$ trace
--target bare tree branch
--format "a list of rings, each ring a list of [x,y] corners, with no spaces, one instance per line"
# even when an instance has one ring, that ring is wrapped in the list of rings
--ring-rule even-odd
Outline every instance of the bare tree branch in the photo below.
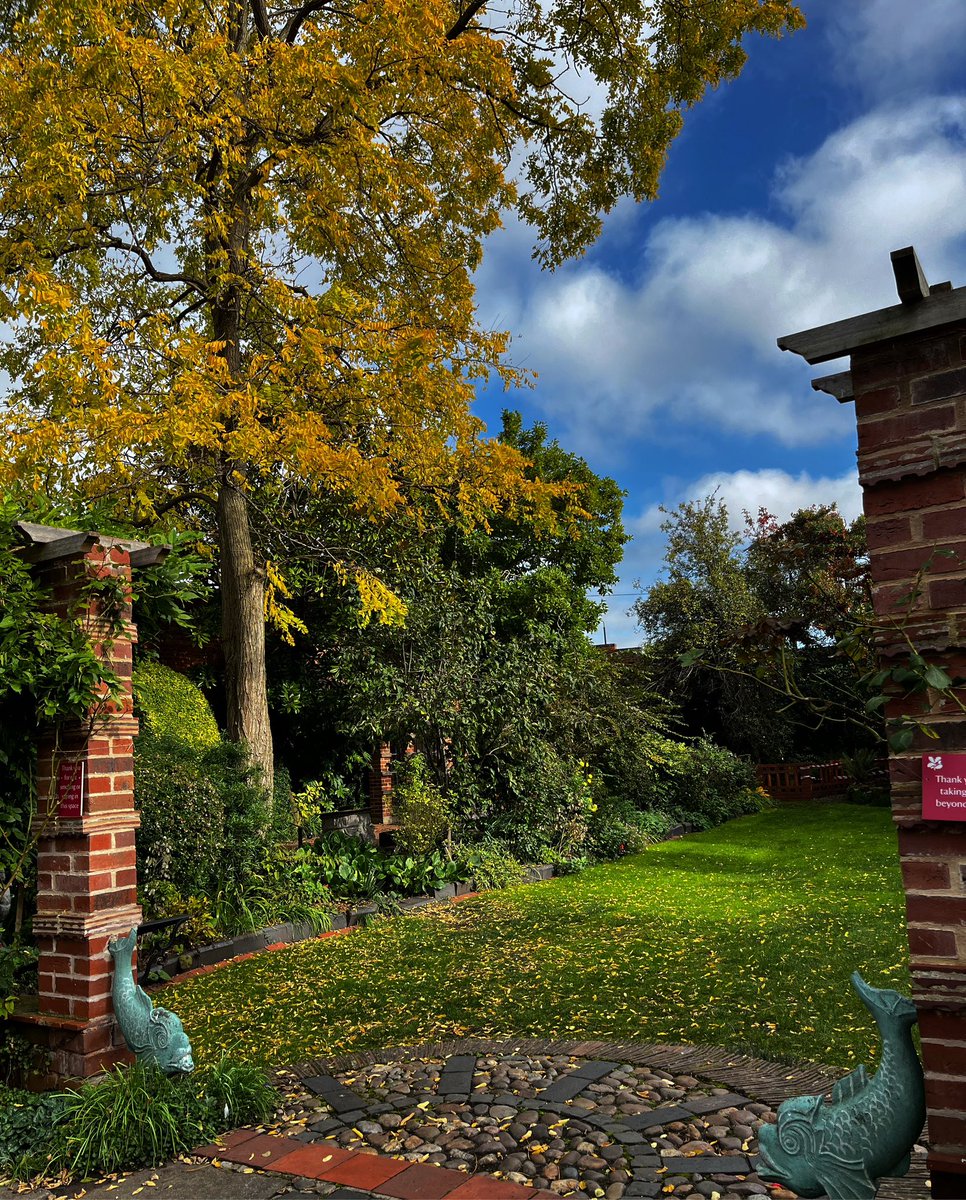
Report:
[[[206,289],[203,282],[195,277],[186,274],[161,271],[154,264],[149,254],[142,247],[115,237],[108,237],[103,240],[106,247],[120,250],[133,254],[140,259],[147,273],[154,282],[169,283],[180,283],[195,289],[200,293],[204,293]]]
[[[308,17],[326,7],[328,0],[308,0],[298,9],[297,9],[281,31],[281,39],[290,44],[294,43],[304,23]]]
[[[448,32],[446,36],[447,40],[454,40],[460,36],[466,30],[474,16],[485,6],[486,0],[472,0],[468,6],[460,15],[457,20]]]

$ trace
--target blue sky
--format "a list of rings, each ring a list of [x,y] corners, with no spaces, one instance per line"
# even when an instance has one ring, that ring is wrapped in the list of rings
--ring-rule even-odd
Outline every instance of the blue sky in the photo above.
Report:
[[[501,407],[518,407],[527,421],[544,420],[555,438],[626,488],[625,523],[633,535],[605,621],[608,640],[635,645],[641,638],[628,612],[636,579],[646,584],[659,575],[663,548],[660,508],[718,491],[740,526],[742,510],[764,506],[781,518],[804,505],[835,501],[850,518],[860,511],[853,410],[811,390],[809,380],[848,364],[813,367],[776,349],[777,336],[896,302],[889,251],[914,243],[929,280],[966,284],[966,0],[800,0],[809,28],[779,41],[753,38],[748,44],[749,60],[740,79],[711,94],[687,116],[684,131],[672,147],[659,199],[648,206],[622,202],[606,221],[602,237],[584,258],[549,274],[532,263],[530,231],[511,221],[491,239],[477,279],[479,313],[484,324],[512,331],[511,361],[537,374],[533,390],[481,395],[477,411],[496,430]]]

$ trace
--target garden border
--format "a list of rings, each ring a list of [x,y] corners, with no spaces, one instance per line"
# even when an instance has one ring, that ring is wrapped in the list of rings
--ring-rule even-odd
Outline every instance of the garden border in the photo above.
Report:
[[[345,932],[353,928],[363,927],[380,912],[375,905],[362,905],[356,908],[328,913],[331,923],[328,929],[318,931],[311,922],[285,922],[177,954],[168,955],[159,965],[171,978],[157,985],[152,985],[150,990],[184,980],[190,974],[267,950],[295,944],[328,934]],[[471,882],[447,885],[430,895],[404,898],[397,903],[404,913],[442,901],[459,899],[494,889],[479,889]],[[548,880],[553,877],[553,866],[546,864],[529,866],[519,884],[524,885]],[[187,957],[191,959],[190,965],[181,965]]]
[[[373,904],[329,913],[331,923],[328,929],[317,933],[311,922],[285,922],[178,954],[169,955],[158,966],[171,978],[148,988],[154,991],[178,982],[199,971],[205,971],[236,959],[351,929],[365,926],[380,911]],[[455,900],[495,889],[478,888],[473,880],[443,886],[431,895],[404,898],[398,902],[399,908],[405,912],[446,900]],[[525,873],[517,886],[546,881],[555,876],[555,868],[550,864],[534,864],[526,867]],[[678,824],[653,841],[658,844],[701,831],[689,824]],[[181,967],[181,962],[190,957],[190,966]]]

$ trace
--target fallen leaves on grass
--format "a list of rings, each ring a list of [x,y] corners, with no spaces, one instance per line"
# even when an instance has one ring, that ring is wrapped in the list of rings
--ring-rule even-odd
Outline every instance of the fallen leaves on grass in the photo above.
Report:
[[[179,1013],[200,1057],[217,1057],[222,1051],[269,1066],[390,1045],[473,1036],[705,1042],[742,1048],[776,1058],[813,1059],[846,1066],[867,1060],[875,1039],[867,1013],[852,992],[847,977],[857,966],[874,985],[908,989],[901,883],[889,811],[826,804],[767,812],[536,888],[516,888],[382,922],[347,937],[307,942],[190,980],[169,992],[165,1004]]]

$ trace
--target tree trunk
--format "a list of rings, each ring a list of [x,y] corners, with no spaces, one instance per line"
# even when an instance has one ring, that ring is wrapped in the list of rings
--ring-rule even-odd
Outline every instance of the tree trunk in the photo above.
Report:
[[[244,495],[232,482],[230,469],[220,487],[217,510],[221,581],[222,637],[226,668],[227,732],[230,739],[246,744],[253,760],[262,770],[263,782],[271,794],[274,778],[272,737],[268,713],[265,653],[264,572],[255,562],[251,538],[247,505]]]

